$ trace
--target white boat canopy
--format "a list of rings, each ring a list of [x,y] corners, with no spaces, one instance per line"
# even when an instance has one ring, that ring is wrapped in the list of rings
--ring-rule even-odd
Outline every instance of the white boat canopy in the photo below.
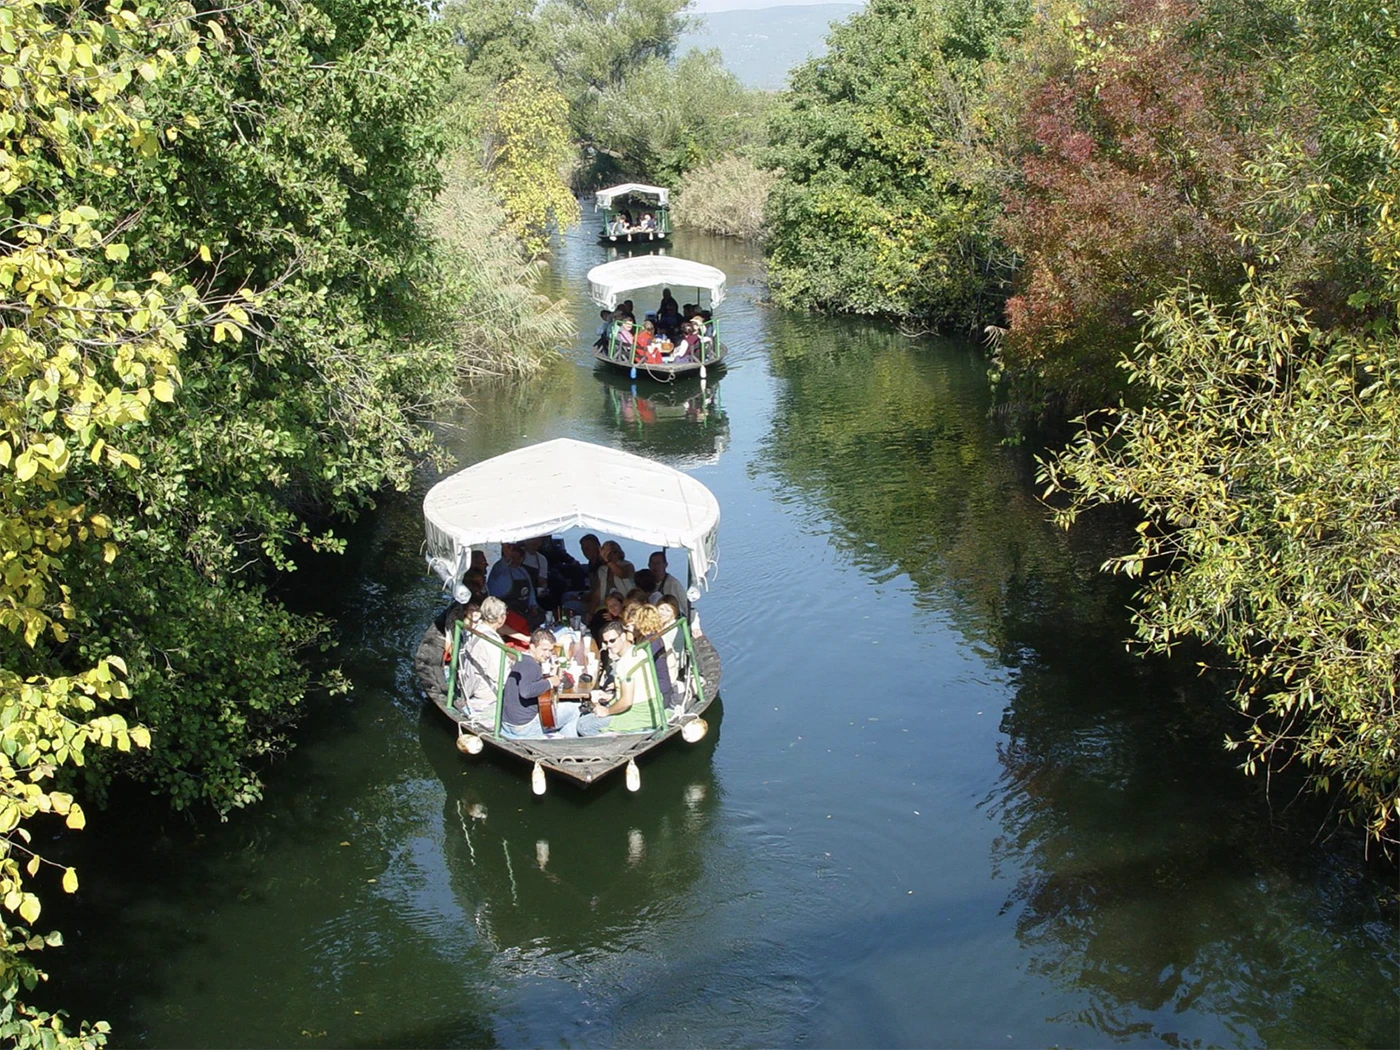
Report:
[[[472,548],[500,541],[517,541],[580,527],[664,548],[679,548],[688,551],[692,583],[705,582],[715,566],[719,505],[712,493],[699,481],[669,466],[627,452],[562,437],[505,453],[457,472],[434,485],[424,500],[428,564],[450,587],[458,582],[470,563]]]
[[[595,211],[610,210],[615,199],[633,194],[656,198],[660,207],[668,207],[669,192],[667,188],[635,183],[627,183],[597,191],[595,198]]]
[[[726,278],[724,272],[709,265],[674,257],[647,255],[616,260],[593,267],[587,275],[592,300],[609,310],[615,308],[625,293],[639,289],[661,286],[674,286],[709,291],[712,306],[718,306],[724,299]]]

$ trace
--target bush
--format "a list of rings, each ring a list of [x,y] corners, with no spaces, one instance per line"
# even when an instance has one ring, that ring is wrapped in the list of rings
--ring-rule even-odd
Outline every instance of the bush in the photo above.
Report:
[[[769,193],[777,178],[775,173],[759,169],[751,160],[731,155],[722,157],[698,168],[684,176],[677,190],[673,208],[673,217],[676,224],[726,236],[760,238],[765,235],[764,213]]]

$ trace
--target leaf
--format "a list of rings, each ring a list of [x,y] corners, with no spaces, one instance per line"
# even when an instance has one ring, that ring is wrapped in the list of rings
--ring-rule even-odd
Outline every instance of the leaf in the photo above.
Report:
[[[126,261],[129,257],[129,247],[124,243],[112,243],[105,246],[104,251],[105,257],[110,261]]]
[[[62,880],[62,886],[65,892],[71,894],[77,891],[79,883],[75,868],[69,867],[65,871]]]

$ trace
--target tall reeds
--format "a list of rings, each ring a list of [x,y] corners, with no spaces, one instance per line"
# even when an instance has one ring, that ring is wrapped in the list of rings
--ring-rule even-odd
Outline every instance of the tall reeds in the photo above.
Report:
[[[481,181],[481,168],[467,150],[450,157],[444,167],[444,185],[427,219],[442,244],[442,264],[456,305],[452,339],[457,348],[456,370],[463,380],[534,374],[576,334],[565,301],[555,301],[537,291],[546,264],[528,259],[516,239],[507,232],[507,215]]]

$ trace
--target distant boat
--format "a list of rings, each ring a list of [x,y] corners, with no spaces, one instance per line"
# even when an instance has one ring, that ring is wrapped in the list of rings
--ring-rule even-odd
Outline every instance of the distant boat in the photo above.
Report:
[[[503,736],[501,690],[509,665],[519,656],[494,635],[467,630],[460,621],[451,627],[451,641],[432,623],[424,632],[414,657],[415,675],[426,697],[457,726],[459,750],[476,755],[486,745],[531,762],[535,793],[544,793],[546,769],[587,785],[616,768],[627,766],[628,787],[636,791],[640,778],[634,759],[677,735],[694,744],[709,730],[702,715],[719,693],[721,667],[714,645],[701,633],[694,605],[714,564],[720,508],[713,494],[699,481],[662,463],[615,449],[562,438],[518,449],[477,464],[437,482],[424,499],[427,563],[459,602],[469,597],[459,583],[470,564],[473,550],[490,543],[521,540],[576,527],[660,547],[687,551],[691,612],[658,636],[638,642],[649,678],[650,728],[637,732],[570,738],[518,739]],[[461,666],[464,638],[474,634],[489,641],[492,658],[499,660],[494,714],[475,721],[457,700],[458,685],[472,670]],[[651,645],[660,638],[676,656],[671,703],[660,696]]]
[[[687,295],[686,289],[694,289],[696,306],[702,305],[702,293],[706,294],[711,311],[724,300],[726,276],[723,271],[708,265],[680,258],[655,255],[621,259],[593,267],[587,275],[592,301],[612,311],[630,293],[645,289],[675,288]],[[663,360],[658,363],[638,362],[632,348],[622,344],[617,326],[611,326],[602,346],[593,348],[594,358],[601,364],[626,371],[635,379],[640,375],[665,382],[677,376],[697,374],[704,380],[710,368],[724,368],[727,349],[720,339],[718,321],[712,321],[710,334],[702,338],[695,354],[683,360]],[[644,310],[636,310],[636,332],[651,315]]]
[[[661,245],[669,242],[671,231],[669,208],[669,192],[667,188],[635,183],[627,183],[601,190],[595,194],[595,212],[603,212],[604,220],[599,236],[599,243],[620,247]],[[644,224],[643,215],[651,215],[651,224]]]

